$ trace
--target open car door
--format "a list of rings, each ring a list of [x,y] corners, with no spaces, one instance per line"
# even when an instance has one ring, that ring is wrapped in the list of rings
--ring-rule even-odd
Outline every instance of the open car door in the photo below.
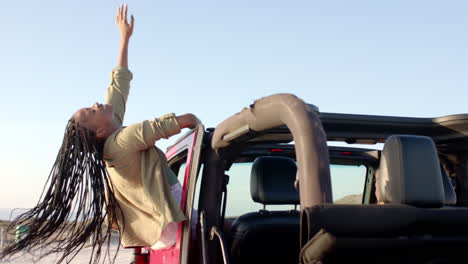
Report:
[[[178,227],[177,240],[174,246],[166,249],[156,250],[148,248],[149,254],[148,263],[153,264],[177,264],[188,263],[190,244],[192,233],[192,226],[195,226],[198,218],[196,214],[193,210],[194,197],[196,180],[200,164],[200,158],[202,143],[204,132],[204,126],[201,124],[194,129],[183,136],[173,145],[169,147],[166,153],[166,157],[171,168],[176,174],[182,185],[183,191],[180,205],[183,212],[187,216],[188,220],[178,223]]]

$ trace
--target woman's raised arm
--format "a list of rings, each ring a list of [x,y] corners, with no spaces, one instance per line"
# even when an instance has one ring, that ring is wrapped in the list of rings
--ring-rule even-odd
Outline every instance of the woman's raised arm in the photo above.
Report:
[[[116,19],[117,19],[117,23],[120,33],[120,46],[118,59],[117,66],[125,67],[128,68],[128,44],[133,32],[134,24],[134,18],[131,14],[130,25],[127,20],[128,6],[129,5],[125,4],[119,7]]]

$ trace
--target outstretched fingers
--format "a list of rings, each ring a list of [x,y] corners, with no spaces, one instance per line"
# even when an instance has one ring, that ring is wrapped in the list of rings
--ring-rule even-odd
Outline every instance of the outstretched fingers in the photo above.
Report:
[[[127,20],[128,6],[127,4],[124,4],[123,20],[123,21],[126,25],[127,24]]]
[[[125,19],[124,21],[125,15],[125,5],[123,4],[121,5],[119,5],[117,13],[117,23],[120,24],[125,21],[127,20]]]
[[[128,9],[128,4],[123,4],[118,7],[117,18],[116,17],[118,25],[119,24],[123,24],[128,25],[127,19]]]
[[[116,18],[116,23],[119,24],[120,22],[120,18],[121,6],[119,5]]]
[[[125,4],[122,4],[120,10],[120,22],[122,22],[124,17],[124,14]]]
[[[122,38],[128,40],[131,36],[133,32],[134,24],[134,19],[133,15],[131,15],[130,20],[130,24],[129,24],[127,19],[128,13],[128,6],[127,4],[123,4],[118,7],[117,15],[116,20],[117,18],[117,24]]]

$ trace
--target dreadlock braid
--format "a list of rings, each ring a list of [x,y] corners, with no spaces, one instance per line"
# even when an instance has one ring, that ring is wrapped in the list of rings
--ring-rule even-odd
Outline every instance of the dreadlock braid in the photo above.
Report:
[[[85,245],[89,238],[93,239],[92,252],[89,263],[96,264],[107,259],[114,262],[118,252],[119,244],[115,255],[111,258],[110,253],[112,224],[117,222],[117,218],[123,221],[120,208],[114,196],[112,185],[107,173],[103,159],[103,142],[96,139],[94,132],[79,126],[77,122],[72,119],[67,124],[62,145],[37,205],[29,211],[17,217],[7,229],[11,231],[18,225],[25,225],[29,231],[16,243],[9,244],[0,254],[0,259],[10,258],[15,254],[24,250],[31,251],[41,251],[41,258],[54,253],[59,253],[58,263],[64,262],[69,263]],[[107,250],[102,258],[102,246],[107,244]],[[124,226],[119,226],[121,232]]]

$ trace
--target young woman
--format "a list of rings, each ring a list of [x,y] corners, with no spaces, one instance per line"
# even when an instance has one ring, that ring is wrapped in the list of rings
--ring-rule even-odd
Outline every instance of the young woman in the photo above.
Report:
[[[177,227],[176,223],[186,219],[180,207],[181,186],[176,176],[168,166],[164,153],[154,146],[156,140],[178,134],[182,128],[193,128],[200,122],[192,113],[179,116],[168,114],[153,120],[147,120],[126,127],[122,127],[132,74],[128,69],[128,44],[134,28],[134,17],[127,22],[127,4],[119,7],[117,15],[117,23],[120,33],[120,47],[117,66],[112,72],[110,85],[107,90],[104,104],[97,103],[90,107],[80,109],[74,113],[67,125],[62,145],[39,203],[33,209],[17,218],[11,226],[23,225],[28,228],[26,235],[19,241],[6,247],[2,252],[2,258],[12,255],[24,249],[41,250],[42,255],[61,252],[59,263],[75,255],[91,238],[94,243],[91,261],[99,262],[102,246],[109,242],[112,227],[120,229],[121,243],[124,247],[143,246],[151,246],[156,249],[169,247],[174,244]]]

